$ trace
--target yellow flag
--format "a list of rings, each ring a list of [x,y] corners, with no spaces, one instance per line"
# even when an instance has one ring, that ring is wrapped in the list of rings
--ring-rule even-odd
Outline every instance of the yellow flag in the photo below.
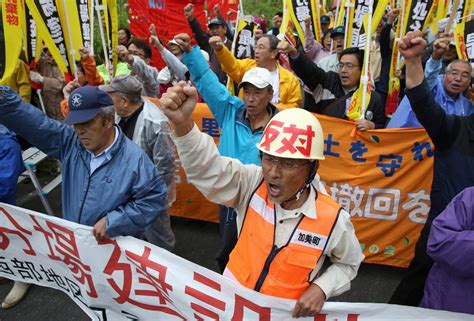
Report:
[[[58,10],[55,4],[50,5],[45,12],[40,0],[26,0],[27,6],[36,23],[37,35],[40,35],[49,50],[59,69],[64,73],[66,81],[70,81],[72,73],[67,57],[65,37],[62,29]],[[41,42],[37,42],[37,46],[41,46]],[[50,32],[51,29],[53,33]]]
[[[372,37],[372,30],[369,30],[368,23],[368,14],[366,14],[363,19],[364,30],[367,30],[366,37],[366,49],[364,55],[368,55],[368,59],[364,58],[364,62],[362,68],[361,74],[361,78],[358,89],[354,93],[352,96],[351,101],[346,114],[349,119],[356,120],[364,118],[365,112],[369,104],[371,97],[371,88],[370,51],[370,46],[369,44]],[[364,76],[367,69],[368,78],[366,79],[367,84],[365,87],[364,80]],[[364,90],[366,94],[365,105],[363,100]]]
[[[1,44],[0,57],[0,84],[4,84],[8,83],[9,79],[14,75],[16,67],[22,47],[21,38],[22,38],[21,21],[20,22],[21,8],[17,1],[11,1],[7,2],[5,0],[1,1],[2,15],[1,14],[2,21],[1,25],[3,36],[3,43]]]

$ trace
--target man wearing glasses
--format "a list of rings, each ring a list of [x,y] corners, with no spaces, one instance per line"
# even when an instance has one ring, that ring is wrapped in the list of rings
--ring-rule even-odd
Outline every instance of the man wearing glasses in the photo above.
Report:
[[[331,71],[325,71],[310,60],[301,52],[286,42],[281,42],[278,48],[289,55],[290,59],[290,64],[293,71],[304,83],[311,91],[315,100],[315,104],[309,108],[304,107],[310,111],[338,118],[347,119],[346,113],[351,100],[352,94],[356,91],[359,86],[364,58],[364,51],[354,47],[343,50],[340,55],[338,69],[338,73]],[[356,120],[355,124],[356,128],[363,131],[378,128],[383,128],[386,121],[383,104],[378,93],[372,90],[369,104],[363,119]]]
[[[143,84],[144,96],[155,98],[159,98],[159,84],[158,80],[159,70],[156,68],[150,65],[152,54],[151,48],[146,43],[135,40],[129,43],[128,49],[122,45],[118,46],[116,50],[118,55],[121,60],[127,63],[132,71],[132,75],[136,75]]]
[[[469,88],[471,82],[471,76],[472,68],[469,62],[465,60],[453,60],[446,68],[445,75],[439,75],[443,66],[443,58],[451,45],[452,41],[447,33],[433,43],[433,52],[425,67],[424,74],[435,101],[447,114],[459,116],[468,116],[474,113],[474,107],[470,99],[462,94]],[[405,96],[396,110],[386,128],[421,128],[422,126],[416,117],[411,107],[408,97]]]
[[[293,317],[315,316],[319,312],[327,298],[341,294],[350,288],[350,282],[356,275],[363,256],[348,213],[326,194],[317,175],[319,161],[323,159],[324,138],[322,129],[316,117],[307,111],[297,108],[287,109],[275,115],[267,125],[257,146],[261,153],[262,166],[244,165],[238,160],[220,156],[212,138],[199,131],[192,118],[197,99],[197,91],[181,82],[178,86],[170,88],[160,101],[165,113],[174,126],[174,141],[188,178],[209,200],[235,208],[237,213],[238,240],[223,275],[251,289],[269,295],[296,300]],[[321,269],[326,257],[332,263],[325,269]]]
[[[265,68],[270,72],[273,90],[273,96],[271,102],[275,104],[279,110],[295,107],[300,107],[302,100],[302,95],[299,81],[290,71],[282,67],[278,62],[279,53],[277,47],[279,41],[275,36],[266,34],[262,36],[256,43],[255,52],[255,59],[237,59],[224,45],[219,37],[212,37],[208,40],[211,47],[212,47],[222,66],[222,70],[236,83],[240,83],[245,73],[255,67]]]

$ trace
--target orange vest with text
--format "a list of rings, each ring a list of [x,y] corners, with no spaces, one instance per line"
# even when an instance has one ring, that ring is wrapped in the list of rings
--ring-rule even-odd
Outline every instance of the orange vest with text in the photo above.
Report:
[[[241,284],[258,292],[273,296],[294,299],[298,299],[312,282],[310,275],[323,254],[340,211],[340,206],[328,196],[318,193],[315,202],[317,218],[313,219],[303,215],[293,231],[287,244],[278,249],[274,244],[276,212],[273,202],[269,200],[266,185],[263,181],[260,186],[252,196],[249,203],[237,244],[231,253],[224,275],[236,280]]]

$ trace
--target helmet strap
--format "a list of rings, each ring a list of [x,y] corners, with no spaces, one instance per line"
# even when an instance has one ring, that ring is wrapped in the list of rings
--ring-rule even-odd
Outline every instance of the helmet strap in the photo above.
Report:
[[[299,190],[292,196],[286,200],[280,203],[282,204],[279,204],[283,207],[285,203],[286,203],[290,202],[294,200],[298,201],[306,190],[309,188],[316,174],[316,166],[317,162],[316,161],[312,161],[311,163],[310,172],[308,177],[303,187]]]

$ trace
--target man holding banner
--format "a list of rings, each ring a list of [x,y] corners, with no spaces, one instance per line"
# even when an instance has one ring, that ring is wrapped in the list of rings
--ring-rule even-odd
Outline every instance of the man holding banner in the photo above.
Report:
[[[407,273],[391,298],[390,303],[395,304],[418,306],[423,296],[423,290],[427,276],[433,263],[432,259],[427,255],[427,241],[433,220],[441,213],[455,196],[467,187],[474,186],[474,146],[473,142],[474,122],[474,114],[467,116],[461,116],[449,115],[435,102],[427,82],[424,78],[422,60],[421,58],[427,42],[423,39],[421,31],[408,32],[399,42],[399,49],[406,62],[406,92],[412,108],[417,118],[426,130],[435,146],[434,163],[434,174],[430,198],[431,206],[428,218],[416,245],[415,256],[410,265]]]
[[[326,195],[317,175],[319,161],[323,159],[324,138],[321,126],[315,116],[303,109],[295,108],[284,110],[273,117],[268,124],[257,147],[261,151],[262,166],[244,165],[238,160],[219,156],[213,139],[200,131],[192,119],[192,114],[197,101],[197,91],[181,82],[178,86],[170,88],[161,100],[165,113],[175,126],[174,139],[183,166],[189,179],[209,200],[236,208],[239,237],[237,244],[231,254],[224,276],[256,291],[273,296],[297,300],[292,317],[314,316],[320,311],[326,299],[344,292],[349,289],[351,281],[356,275],[363,256],[349,216],[336,202]],[[322,273],[321,268],[325,258],[330,258],[332,264]]]
[[[126,138],[120,129],[114,125],[114,111],[113,102],[109,95],[96,87],[86,86],[75,89],[69,98],[70,113],[63,123],[51,119],[36,108],[21,101],[21,98],[8,87],[2,86],[0,90],[0,122],[23,137],[46,154],[61,161],[62,165],[62,211],[64,219],[93,227],[93,234],[98,241],[119,235],[140,236],[164,209],[166,201],[166,185],[148,156],[136,145]]]

